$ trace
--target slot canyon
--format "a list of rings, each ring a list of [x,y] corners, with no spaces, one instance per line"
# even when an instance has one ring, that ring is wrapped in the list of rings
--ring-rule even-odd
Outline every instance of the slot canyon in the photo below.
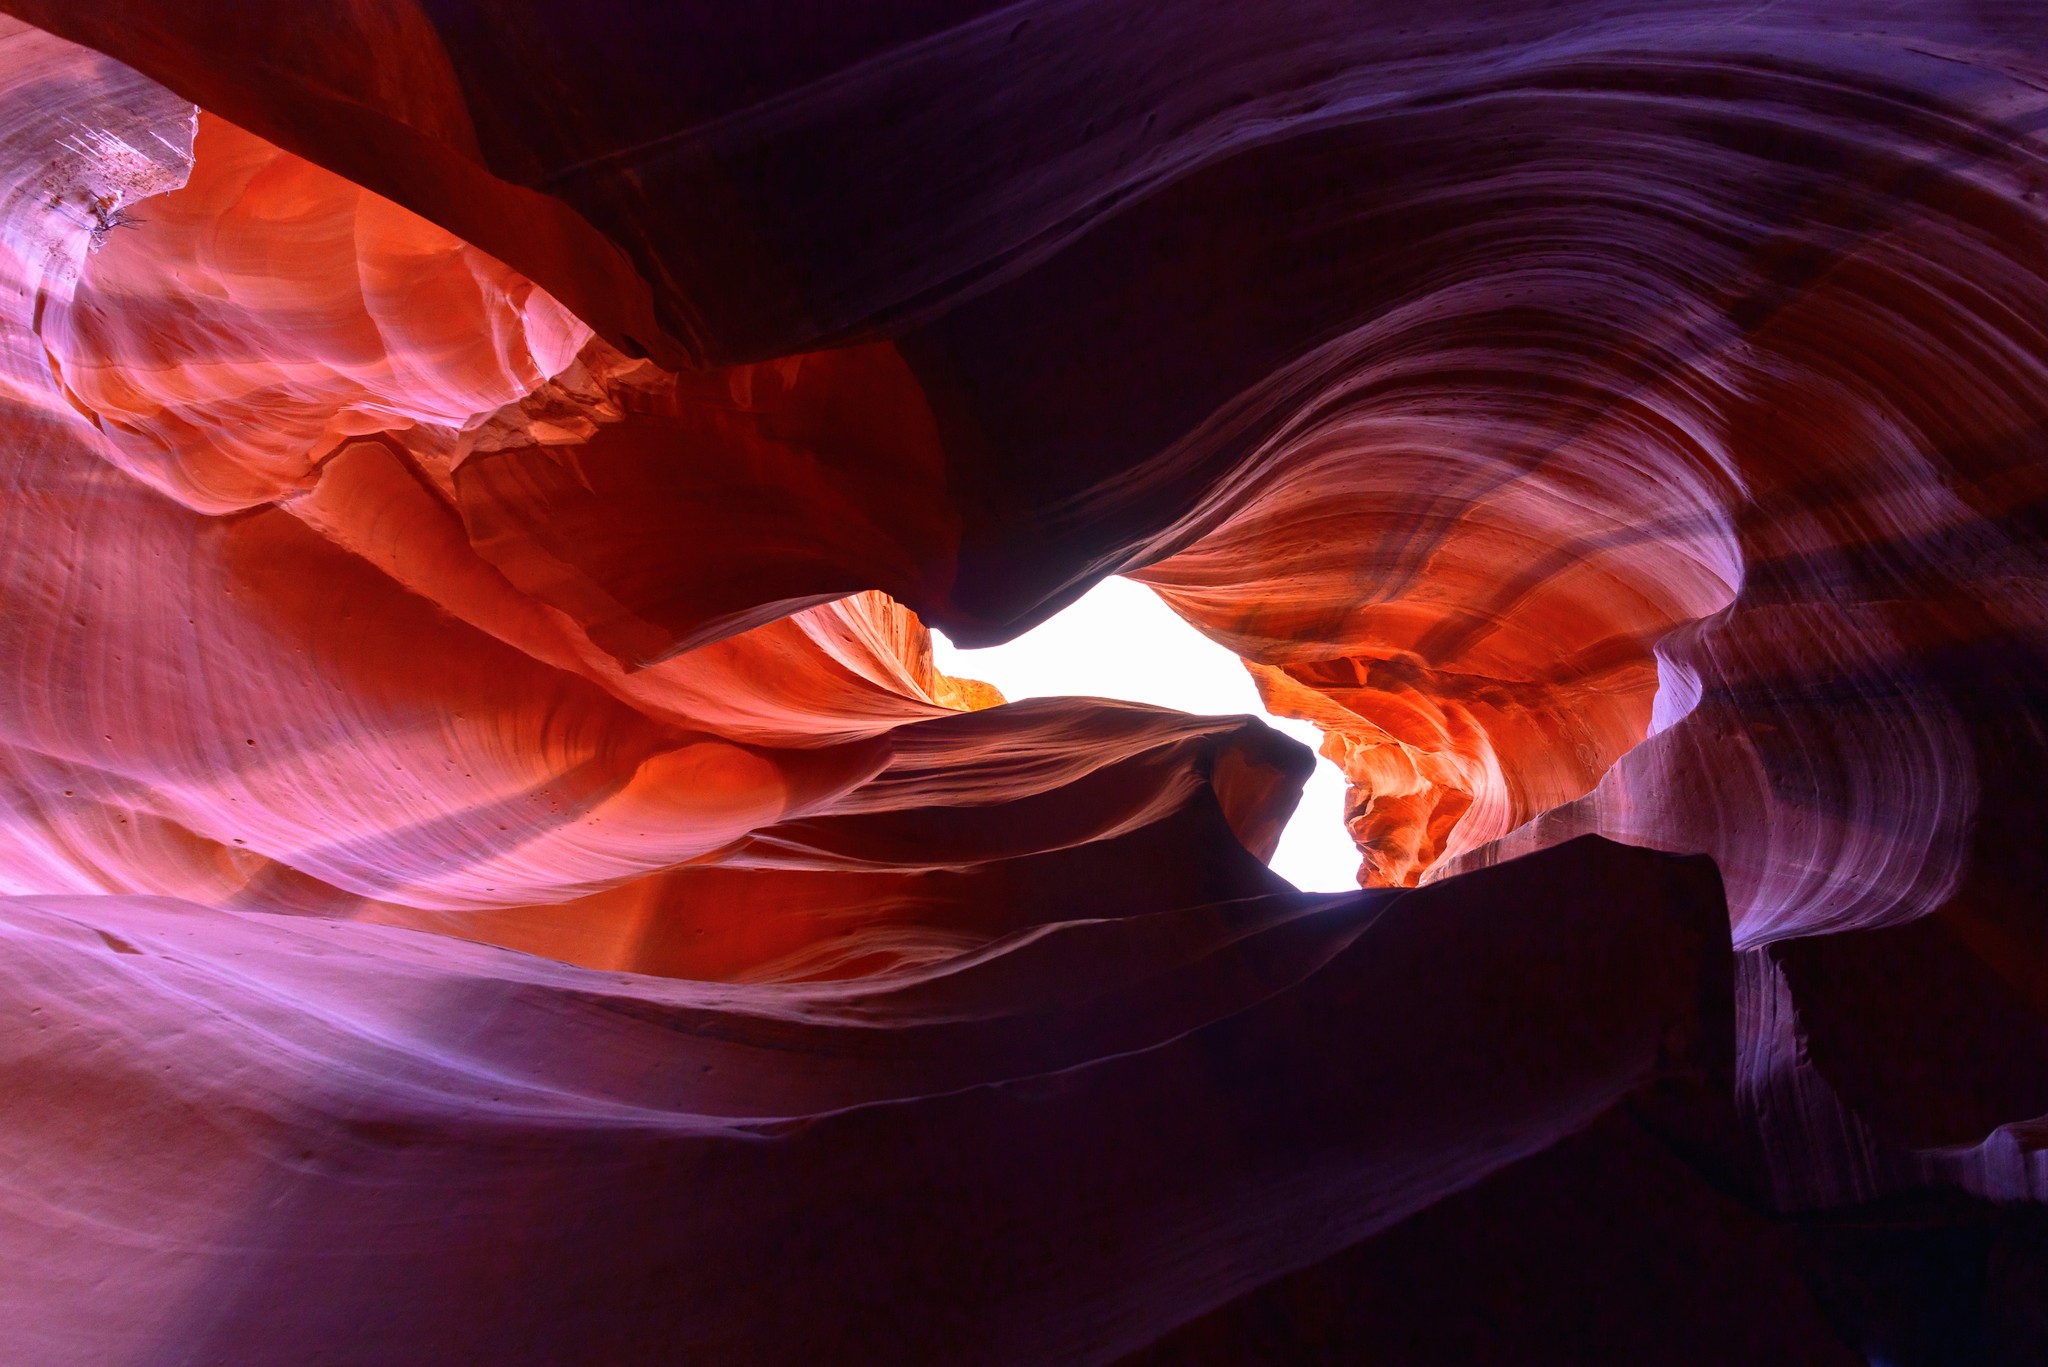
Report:
[[[0,0],[0,1367],[766,1364],[1882,1364],[2048,1363],[2048,7],[2039,0],[1263,0]],[[940,669],[931,633],[968,650],[1019,640],[1107,581],[1144,591],[1238,662],[1270,717],[1021,692]],[[1357,888],[1305,892],[1271,865],[1317,763],[1341,775]]]

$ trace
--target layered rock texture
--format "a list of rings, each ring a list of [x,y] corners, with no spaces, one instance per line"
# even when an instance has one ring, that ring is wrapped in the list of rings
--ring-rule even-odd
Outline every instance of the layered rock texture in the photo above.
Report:
[[[1093,4],[0,0],[0,847],[0,1357],[11,1363],[2037,1363],[2048,1352],[2048,13],[2035,3]],[[1313,720],[1348,777],[1361,892],[1301,894],[1264,867],[1313,757],[1260,723],[1081,698],[1020,703],[934,670],[926,622],[971,645],[1014,637],[1113,572],[1133,576],[1246,662],[1273,712]]]

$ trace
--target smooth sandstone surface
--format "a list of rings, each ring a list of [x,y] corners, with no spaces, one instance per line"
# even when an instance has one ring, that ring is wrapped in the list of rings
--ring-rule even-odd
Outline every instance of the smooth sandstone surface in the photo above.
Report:
[[[0,54],[0,924],[0,1323],[19,1362],[2038,1362],[2048,1355],[2048,788],[2048,14],[2032,3],[1450,5],[946,3],[704,5],[3,0]],[[1111,572],[1131,575],[1247,663],[1271,711],[1315,721],[1347,778],[1362,892],[1300,894],[1264,868],[1310,758],[1261,724],[1085,698],[1020,702],[933,670],[926,621],[966,644],[1016,635]]]

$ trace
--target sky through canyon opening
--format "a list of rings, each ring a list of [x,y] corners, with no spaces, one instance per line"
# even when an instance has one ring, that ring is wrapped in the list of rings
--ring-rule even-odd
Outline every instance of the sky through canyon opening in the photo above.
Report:
[[[1009,701],[1055,696],[1104,697],[1168,707],[1198,715],[1249,714],[1316,751],[1322,734],[1312,723],[1268,714],[1241,659],[1178,617],[1150,588],[1113,576],[1036,629],[998,647],[963,650],[933,631],[935,663],[945,673],[982,680],[998,688]],[[1304,891],[1344,891],[1356,889],[1359,855],[1343,825],[1345,779],[1336,765],[1320,756],[1285,830],[1270,867]]]

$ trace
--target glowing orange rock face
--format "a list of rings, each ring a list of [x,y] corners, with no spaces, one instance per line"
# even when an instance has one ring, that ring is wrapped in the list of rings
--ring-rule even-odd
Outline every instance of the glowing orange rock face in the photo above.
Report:
[[[631,668],[646,665],[810,606],[877,585],[901,599],[942,601],[952,575],[960,514],[948,504],[934,423],[921,392],[891,347],[876,344],[680,377],[647,367],[629,369],[595,395],[564,395],[568,422],[597,410],[605,416],[577,441],[534,444],[510,434],[457,464],[448,483],[472,544],[516,586],[574,619],[599,645]]]
[[[27,28],[0,40],[0,925],[0,1319],[38,1361],[463,1362],[1488,1361],[2044,1361],[2048,974],[2041,770],[2048,762],[2048,356],[2041,111],[2048,29],[2024,4],[1417,5],[1370,22],[1329,4],[1110,6],[763,6],[0,0],[163,81]],[[924,620],[971,640],[1010,635],[1108,571],[1131,572],[1248,662],[1269,705],[1322,726],[1374,892],[1311,898],[1263,868],[1307,759],[1256,723],[1077,698],[1016,704],[933,670]]]
[[[851,469],[931,461],[930,425],[884,347],[776,362],[685,381],[615,355],[531,284],[408,212],[203,114],[191,158],[160,133],[190,129],[190,109],[128,76],[96,141],[59,169],[109,205],[140,183],[158,191],[127,229],[16,202],[15,227],[54,263],[13,325],[19,442],[9,655],[25,684],[15,695],[15,780],[38,797],[6,833],[14,892],[148,892],[228,905],[257,902],[532,945],[581,962],[708,976],[871,970],[975,942],[958,923],[868,933],[913,904],[887,895],[890,878],[1037,852],[1044,837],[1004,831],[1003,802],[1055,802],[1078,844],[1165,817],[1188,793],[1148,776],[1159,758],[1235,746],[1238,728],[1131,711],[1084,749],[977,779],[917,780],[933,749],[890,733],[1002,701],[988,686],[938,676],[917,617],[881,593],[860,593],[785,616],[741,558],[756,541],[789,559],[778,525],[816,549],[859,547],[858,511],[833,490]],[[988,830],[912,852],[871,854],[832,827],[944,801],[948,785],[989,811]],[[1288,798],[1265,757],[1235,768],[1245,838],[1269,843]],[[935,746],[941,764],[966,770],[1061,722],[1059,709]],[[103,69],[55,41],[16,33],[17,81],[71,67],[83,110]],[[646,626],[607,571],[638,556],[699,593],[651,600],[664,616]],[[676,871],[717,862],[837,872],[838,881],[772,873],[720,886]],[[589,493],[591,526],[528,516],[535,500],[561,513],[560,479]],[[810,935],[773,908],[823,898],[844,908]],[[692,484],[646,483],[639,458],[656,441]],[[676,554],[607,539],[603,519],[625,517]],[[674,655],[678,636],[709,639],[690,653],[634,669],[635,622],[648,655]],[[738,585],[750,632],[720,614],[719,583]],[[134,146],[162,148],[136,172]],[[680,941],[676,906],[695,908]]]
[[[418,216],[202,113],[189,183],[149,201],[146,227],[109,234],[73,298],[46,306],[38,327],[67,398],[95,421],[128,471],[197,511],[218,514],[258,506],[308,486],[318,463],[352,437],[424,426],[454,435],[475,427],[568,367],[591,334],[542,291]]]
[[[1362,883],[1410,886],[1444,859],[1493,842],[1539,813],[1582,795],[1649,730],[1661,682],[1653,648],[1674,626],[1715,612],[1731,600],[1740,570],[1719,508],[1699,491],[1649,480],[1603,484],[1600,434],[1569,434],[1576,446],[1516,461],[1542,435],[1499,424],[1430,422],[1403,413],[1430,400],[1426,383],[1403,394],[1365,383],[1352,411],[1280,443],[1265,457],[1279,473],[1269,486],[1191,549],[1138,572],[1180,612],[1247,658],[1269,709],[1322,726],[1326,753],[1352,782],[1347,821],[1365,857]]]

